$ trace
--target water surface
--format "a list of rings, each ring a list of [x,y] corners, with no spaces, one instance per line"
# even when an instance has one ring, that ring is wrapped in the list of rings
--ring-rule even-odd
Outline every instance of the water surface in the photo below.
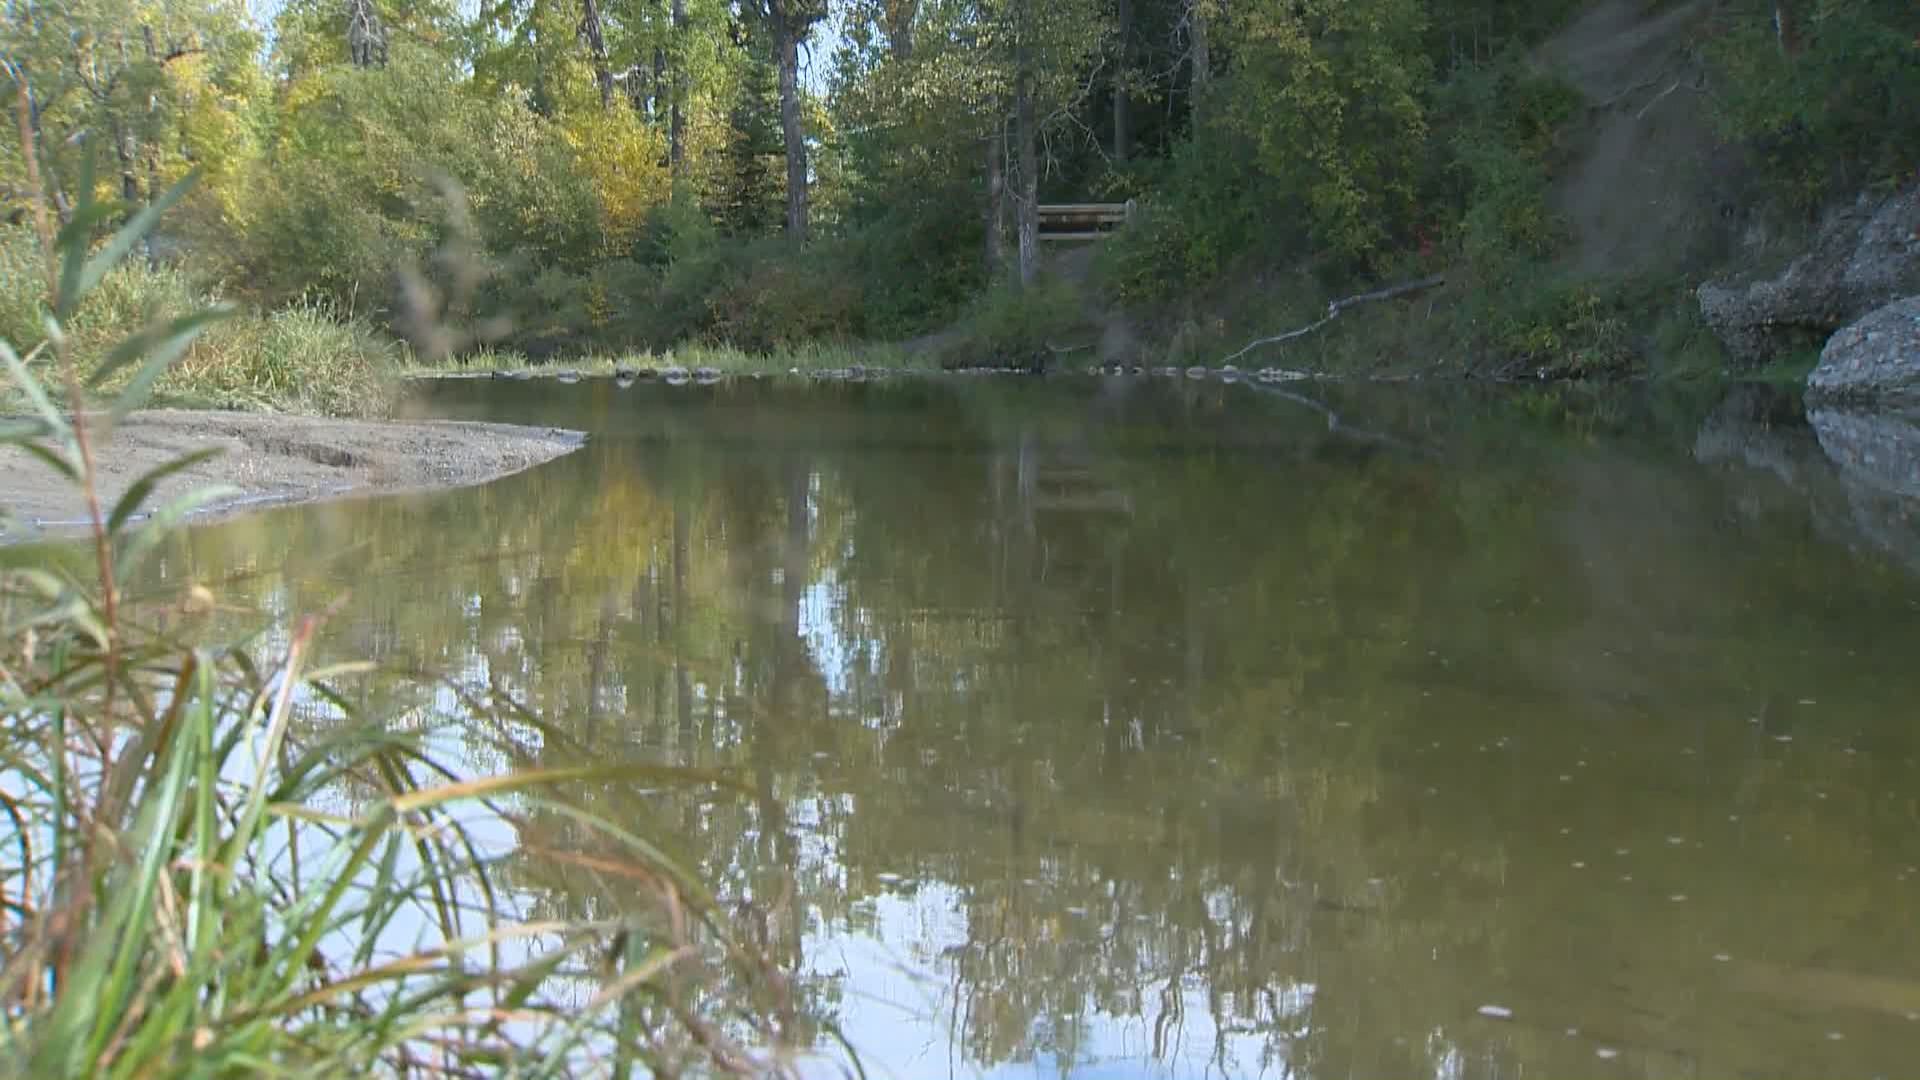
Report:
[[[926,380],[851,386],[742,382],[709,387],[455,383],[422,391],[424,414],[588,428],[585,452],[476,490],[278,510],[195,530],[169,557],[165,573],[281,615],[339,604],[329,647],[515,694],[606,757],[739,769],[756,794],[731,802],[662,798],[652,828],[727,889],[749,893],[787,875],[797,884],[784,962],[803,975],[810,1007],[839,1018],[875,1075],[1137,1077],[1910,1076],[1920,1042],[1920,725],[1920,593],[1911,503],[1851,496],[1795,406],[1765,399],[1677,402],[1566,389],[1313,391],[1321,409],[1251,387],[1109,381]],[[581,882],[546,898],[555,911],[591,913],[618,899]]]

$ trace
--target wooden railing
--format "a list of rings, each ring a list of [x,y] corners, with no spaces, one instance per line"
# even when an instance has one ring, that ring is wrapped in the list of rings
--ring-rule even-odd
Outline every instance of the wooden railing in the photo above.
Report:
[[[1038,209],[1040,239],[1069,241],[1098,239],[1123,225],[1133,215],[1134,203],[1130,202],[1113,204],[1069,204],[1041,205]]]

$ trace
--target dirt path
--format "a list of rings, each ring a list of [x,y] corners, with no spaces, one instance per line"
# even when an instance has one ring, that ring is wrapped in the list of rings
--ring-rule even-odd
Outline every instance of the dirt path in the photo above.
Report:
[[[140,475],[183,454],[209,446],[222,446],[226,452],[169,479],[147,504],[150,509],[185,491],[218,483],[240,489],[240,494],[207,511],[212,514],[228,513],[264,504],[308,501],[367,492],[439,489],[480,483],[543,463],[582,446],[585,435],[566,430],[464,422],[391,423],[200,411],[156,410],[133,415],[113,434],[99,458],[103,508],[109,508]],[[74,530],[84,524],[83,498],[53,471],[16,448],[0,447],[0,505],[12,518],[0,524],[0,542]]]

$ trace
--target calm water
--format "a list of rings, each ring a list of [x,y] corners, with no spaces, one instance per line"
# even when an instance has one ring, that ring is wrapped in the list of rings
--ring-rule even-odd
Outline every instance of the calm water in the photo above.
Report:
[[[798,886],[790,954],[816,1009],[840,1018],[875,1075],[1139,1077],[1901,1076],[1920,1060],[1920,577],[1915,505],[1834,465],[1796,407],[1742,391],[1726,402],[1428,391],[1320,396],[1340,418],[1246,386],[960,380],[832,387],[746,383],[707,388],[465,383],[424,392],[422,413],[588,428],[581,454],[474,491],[274,511],[194,531],[166,569],[277,613],[340,601],[330,647],[516,693],[606,757],[738,768],[758,794],[733,803],[662,801],[653,828],[736,893],[789,873]],[[555,911],[592,912],[615,900],[583,886],[547,898]]]

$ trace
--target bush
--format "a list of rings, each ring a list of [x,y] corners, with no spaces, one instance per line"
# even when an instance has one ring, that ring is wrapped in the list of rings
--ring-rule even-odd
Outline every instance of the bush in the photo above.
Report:
[[[1911,177],[1920,171],[1920,28],[1920,5],[1907,0],[1802,0],[1797,48],[1783,50],[1772,25],[1772,4],[1745,3],[1733,13],[1727,31],[1710,43],[1707,53],[1715,69],[1718,118],[1727,135],[1748,142],[1775,197],[1793,211],[1808,212],[1833,197],[1849,197],[1869,184]]]
[[[981,295],[963,317],[952,342],[943,347],[939,360],[942,366],[1045,367],[1056,355],[1087,343],[1074,338],[1088,330],[1083,310],[1084,300],[1071,282],[1045,275],[1032,287],[1023,289],[1006,282]]]
[[[1547,285],[1521,291],[1518,295],[1503,298],[1491,316],[1491,331],[1487,345],[1501,361],[1519,361],[1548,376],[1577,377],[1618,373],[1634,361],[1635,350],[1622,295],[1586,283]]]
[[[1430,202],[1455,209],[1454,240],[1479,282],[1486,287],[1510,287],[1528,273],[1527,268],[1552,256],[1565,240],[1565,229],[1548,208],[1549,162],[1557,131],[1573,116],[1582,99],[1576,89],[1562,81],[1532,72],[1520,54],[1508,54],[1495,62],[1459,68],[1438,93],[1435,114],[1447,118],[1440,145],[1443,161]]]

